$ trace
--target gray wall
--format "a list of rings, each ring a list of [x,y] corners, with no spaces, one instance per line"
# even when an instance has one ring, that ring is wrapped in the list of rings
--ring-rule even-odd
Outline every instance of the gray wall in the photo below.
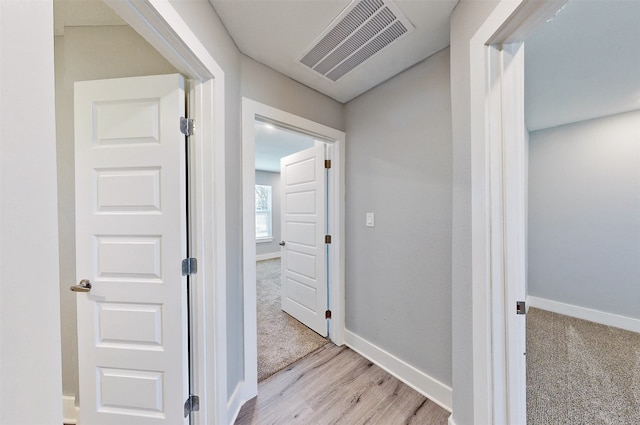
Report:
[[[242,55],[242,96],[253,100],[300,116],[344,132],[344,122],[343,105],[329,97],[301,84],[263,64],[258,62],[247,56]]]
[[[272,187],[272,232],[273,240],[269,243],[264,242],[256,244],[256,254],[259,255],[276,253],[280,255],[281,247],[278,245],[281,240],[281,233],[280,200],[281,196],[280,183],[280,173],[271,172],[256,170],[255,175],[256,184],[264,185],[268,185]]]
[[[471,307],[472,303],[471,248],[471,181],[470,106],[470,40],[499,2],[498,0],[461,0],[454,10],[451,21],[451,90],[453,157],[453,186],[452,289],[452,311],[456,312],[452,321],[452,349],[453,415],[456,425],[473,425],[473,394],[472,317]]]
[[[75,197],[74,162],[73,84],[77,81],[147,75],[175,73],[175,69],[142,38],[128,26],[111,26],[107,27],[76,27],[66,28],[64,36],[55,37],[56,109],[58,179],[58,218],[60,258],[60,282],[63,389],[63,394],[69,396],[77,395],[78,385],[76,314],[76,295],[68,290],[70,286],[79,280],[75,273]]]
[[[395,355],[423,372],[447,385],[451,384],[451,124],[449,73],[449,50],[446,49],[348,103],[346,107],[347,138],[346,152],[346,326],[348,330]],[[375,212],[375,228],[365,228],[365,212]]]
[[[538,131],[530,133],[529,160],[529,235],[528,246],[529,266],[528,273],[529,295],[638,319],[640,318],[640,110]]]

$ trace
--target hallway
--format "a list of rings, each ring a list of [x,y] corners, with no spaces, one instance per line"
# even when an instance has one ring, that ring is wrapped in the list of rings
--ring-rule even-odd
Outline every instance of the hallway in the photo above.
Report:
[[[244,405],[236,421],[236,425],[290,424],[295,423],[313,425],[335,424],[348,425],[370,424],[391,425],[399,424],[446,425],[450,413],[409,387],[347,347],[328,343],[319,349],[285,369],[260,383],[258,396]]]

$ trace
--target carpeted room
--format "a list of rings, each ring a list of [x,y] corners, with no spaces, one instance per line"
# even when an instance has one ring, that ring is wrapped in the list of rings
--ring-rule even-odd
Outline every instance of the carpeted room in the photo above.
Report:
[[[638,282],[640,278],[640,203],[635,195],[640,187],[640,177],[637,165],[640,161],[637,126],[640,110],[533,132],[530,139],[529,254],[529,303],[532,307],[527,315],[527,378],[528,424],[571,423],[631,424],[640,422],[640,341],[638,313]]]
[[[281,263],[280,258],[257,261],[257,332],[258,348],[258,378],[260,382],[299,359],[321,347],[328,341],[286,313],[281,310]]]
[[[286,235],[283,231],[283,186],[281,160],[299,152],[313,148],[317,143],[314,138],[300,132],[274,125],[256,121],[254,127],[256,202],[256,264],[257,352],[258,382],[263,380],[325,344],[328,340],[318,334],[283,310],[282,297],[282,266],[281,255],[285,250],[282,245]]]
[[[601,2],[570,2],[551,24],[544,26],[526,42],[528,98],[527,125],[529,130],[528,177],[528,303],[531,307],[527,315],[527,419],[529,424],[634,424],[640,422],[640,291],[640,167],[640,109],[621,105],[630,92],[612,83],[624,79],[628,72],[640,69],[636,54],[630,61],[619,53],[637,51],[640,34],[635,16],[640,12],[640,5],[631,1],[606,5]],[[599,96],[600,102],[569,107],[584,95]],[[594,82],[578,91],[573,83],[578,80]],[[606,86],[607,96],[600,90]],[[542,59],[554,57],[554,62]]]

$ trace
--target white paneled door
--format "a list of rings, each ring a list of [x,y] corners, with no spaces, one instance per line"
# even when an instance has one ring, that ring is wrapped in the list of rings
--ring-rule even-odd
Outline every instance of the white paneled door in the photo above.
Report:
[[[77,293],[80,401],[80,423],[84,425],[112,424],[125,425],[188,424],[183,412],[189,384],[187,339],[188,335],[186,278],[182,276],[181,262],[186,256],[187,239],[185,138],[180,131],[180,118],[185,112],[184,78],[178,74],[80,82],[75,84],[76,277],[90,281],[90,291]],[[81,291],[89,289],[84,281],[74,288]]]
[[[326,192],[325,147],[323,143],[317,143],[315,147],[291,155],[281,159],[282,208],[282,224],[281,231],[284,244],[282,256],[282,309],[289,314],[322,336],[327,336],[327,321],[325,314],[327,307],[327,287],[326,270],[327,262],[325,238],[326,230]]]

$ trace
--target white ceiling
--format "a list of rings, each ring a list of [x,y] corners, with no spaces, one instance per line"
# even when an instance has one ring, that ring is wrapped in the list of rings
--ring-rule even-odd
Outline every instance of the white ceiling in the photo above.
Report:
[[[280,159],[290,154],[315,146],[315,140],[313,137],[260,122],[256,121],[254,126],[255,132],[255,169],[258,170],[274,172],[280,172]]]
[[[632,110],[640,109],[640,0],[571,0],[555,19],[543,25],[525,44],[525,106],[527,126],[531,131]],[[348,4],[350,0],[210,0],[241,51],[259,61],[341,102],[346,102],[445,47],[449,44],[449,17],[458,0],[396,0],[396,4],[417,29],[400,39],[335,84],[297,62],[303,52]],[[100,0],[54,0],[55,32],[62,35],[65,26],[110,25],[127,25],[124,21]]]
[[[531,131],[628,111],[640,108],[640,1],[572,0],[552,21],[545,24],[525,43],[525,105],[527,126]]]
[[[413,31],[399,39],[360,66],[336,82],[330,81],[298,62],[305,50],[349,4],[349,0],[210,0],[231,36],[241,51],[248,56],[278,71],[343,103],[354,98],[449,45],[450,14],[459,0],[396,0],[395,3],[415,27]]]

